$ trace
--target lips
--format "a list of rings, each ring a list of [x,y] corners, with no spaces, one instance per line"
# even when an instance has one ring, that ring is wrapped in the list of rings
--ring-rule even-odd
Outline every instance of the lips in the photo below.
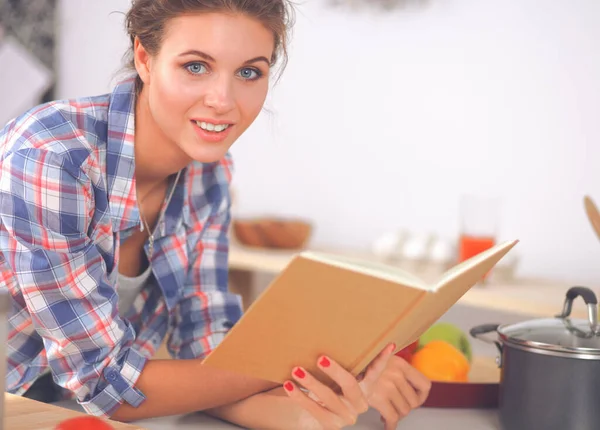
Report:
[[[215,122],[203,120],[191,120],[192,123],[197,134],[202,141],[213,143],[219,143],[225,140],[234,126],[234,124],[223,122]]]

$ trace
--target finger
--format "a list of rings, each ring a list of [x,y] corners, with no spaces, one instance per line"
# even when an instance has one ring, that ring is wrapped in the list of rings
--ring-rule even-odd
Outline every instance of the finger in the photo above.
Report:
[[[389,428],[395,429],[400,419],[399,415],[395,408],[388,398],[385,398],[379,395],[375,394],[371,399],[371,406],[375,409],[381,414],[382,420],[385,424],[386,429]]]
[[[399,392],[403,397],[411,410],[416,408],[421,405],[421,400],[418,391],[405,379],[404,374],[394,378],[394,382],[396,387]]]
[[[409,414],[412,409],[408,401],[402,392],[398,388],[394,379],[395,378],[379,381],[379,388],[376,394],[387,400],[391,403],[398,414],[401,418]],[[406,382],[408,389],[416,396],[415,390]],[[402,374],[399,379],[403,379]]]
[[[294,379],[317,397],[324,407],[341,418],[347,423],[355,423],[357,414],[351,407],[349,408],[333,390],[322,383],[304,369],[300,367],[295,367],[292,373]]]
[[[309,392],[307,396],[321,406],[325,406],[323,402],[312,392]]]
[[[385,420],[385,430],[396,430],[400,419],[396,419],[398,420],[391,421]]]
[[[369,387],[376,382],[379,378],[381,374],[385,369],[389,360],[393,356],[393,352],[395,349],[395,344],[389,344],[370,364],[361,383],[364,387]]]
[[[412,409],[408,401],[402,393],[398,391],[394,391],[389,397],[391,403],[401,419],[406,416],[410,413]]]
[[[426,377],[419,371],[407,362],[400,358],[402,370],[407,380],[417,391],[419,399],[419,403],[422,404],[427,398],[431,389],[431,381]]]
[[[333,414],[317,404],[298,388],[298,386],[291,381],[286,381],[283,385],[285,391],[290,398],[297,403],[325,428],[340,428],[341,425]]]
[[[366,412],[368,409],[368,403],[360,386],[356,378],[337,363],[324,355],[318,361],[318,365],[321,370],[335,382],[338,384],[341,389],[346,400],[350,403],[356,414],[360,414]]]

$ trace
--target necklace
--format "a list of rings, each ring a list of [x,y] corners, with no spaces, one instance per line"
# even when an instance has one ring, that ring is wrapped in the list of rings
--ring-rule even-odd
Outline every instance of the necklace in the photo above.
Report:
[[[154,248],[154,243],[156,230],[161,222],[164,215],[173,195],[181,174],[181,169],[177,174],[177,175],[169,193],[165,207],[165,210],[160,212],[159,218],[156,223],[156,227],[154,231],[151,230],[143,214],[143,212],[140,207],[140,217],[142,221],[142,225],[140,231],[144,231],[144,227],[148,232],[148,239],[149,243],[148,254],[148,261],[151,262],[153,254]]]

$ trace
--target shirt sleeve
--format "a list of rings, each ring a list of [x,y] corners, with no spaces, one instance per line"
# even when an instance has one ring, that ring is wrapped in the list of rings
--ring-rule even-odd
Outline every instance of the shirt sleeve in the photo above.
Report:
[[[197,241],[190,259],[190,269],[182,297],[176,309],[175,326],[169,342],[169,349],[172,356],[178,358],[204,358],[218,345],[241,316],[242,312],[241,300],[238,296],[228,292],[228,258],[229,244],[228,231],[231,219],[229,198],[227,196],[212,216],[207,220]]]
[[[0,183],[0,214],[1,220],[0,249],[15,275],[36,331],[42,339],[50,368],[57,383],[75,394],[79,402],[90,415],[110,416],[124,401],[137,408],[146,397],[134,386],[146,362],[144,357],[131,348],[135,335],[133,328],[118,316],[116,291],[108,280],[105,262],[99,248],[90,237],[96,237],[93,224],[94,208],[94,194],[90,179],[79,166],[75,165],[65,156],[37,149],[26,149],[9,155],[3,162]]]

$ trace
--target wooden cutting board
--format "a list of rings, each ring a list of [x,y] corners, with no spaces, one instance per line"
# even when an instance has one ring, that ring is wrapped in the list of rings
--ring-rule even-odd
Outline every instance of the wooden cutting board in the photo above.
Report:
[[[470,382],[479,383],[499,383],[501,376],[501,370],[498,366],[494,357],[480,356],[474,356],[473,359],[470,372],[468,378]]]
[[[44,403],[7,393],[5,393],[5,430],[53,430],[57,424],[64,420],[86,415],[83,413]],[[116,430],[138,430],[144,428],[134,425],[121,423],[109,420],[109,424]]]

